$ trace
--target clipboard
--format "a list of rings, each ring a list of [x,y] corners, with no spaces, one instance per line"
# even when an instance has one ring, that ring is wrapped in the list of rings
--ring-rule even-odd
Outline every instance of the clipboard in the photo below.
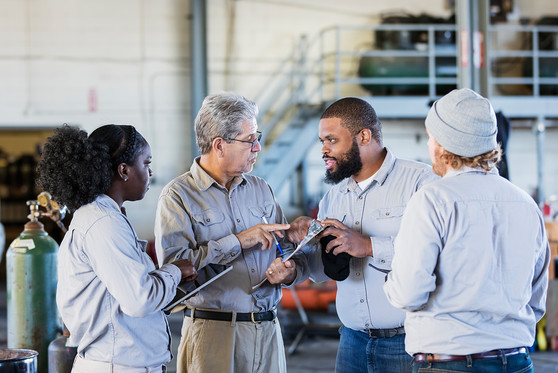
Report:
[[[198,271],[198,277],[192,281],[182,282],[178,285],[176,294],[172,301],[168,305],[163,308],[163,311],[168,314],[180,311],[185,308],[183,302],[195,295],[202,289],[223,276],[227,273],[232,270],[233,266],[231,265],[227,265],[210,263]]]

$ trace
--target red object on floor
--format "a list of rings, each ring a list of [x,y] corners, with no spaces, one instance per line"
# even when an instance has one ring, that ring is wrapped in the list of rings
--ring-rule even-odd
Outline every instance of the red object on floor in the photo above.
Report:
[[[332,280],[322,283],[314,283],[307,279],[305,282],[294,286],[303,308],[307,310],[328,310],[330,303],[335,302],[336,292],[336,282]],[[281,307],[284,309],[296,309],[296,304],[294,299],[290,290],[284,288],[281,303]]]

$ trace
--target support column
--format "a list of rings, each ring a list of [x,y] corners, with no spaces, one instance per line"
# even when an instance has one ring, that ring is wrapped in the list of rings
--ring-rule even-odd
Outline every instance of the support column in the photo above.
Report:
[[[489,12],[489,0],[457,0],[456,5],[456,27],[458,46],[457,54],[458,58],[458,88],[470,88],[482,95],[486,97],[489,95],[488,82],[488,67],[487,60],[488,45],[489,40],[488,35],[488,31],[490,19]]]
[[[536,135],[537,145],[537,200],[538,204],[542,207],[546,199],[544,184],[544,153],[545,131],[546,129],[545,118],[539,117],[534,124],[534,130]]]
[[[194,121],[198,111],[201,107],[203,100],[207,95],[208,91],[207,75],[207,29],[206,4],[205,0],[190,0],[191,21],[190,36],[191,45],[190,49],[191,57],[191,127],[192,139],[195,139]],[[192,143],[192,157],[195,158],[198,154],[197,148],[194,140]]]

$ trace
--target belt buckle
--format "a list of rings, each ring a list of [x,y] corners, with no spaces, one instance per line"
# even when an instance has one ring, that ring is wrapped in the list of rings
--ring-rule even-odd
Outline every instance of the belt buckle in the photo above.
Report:
[[[397,328],[392,328],[394,329],[390,329],[386,330],[386,338],[391,338],[399,334]]]
[[[250,314],[251,322],[257,324],[261,323],[261,321],[256,321],[254,318],[254,314],[259,312],[252,311],[254,312],[250,312]]]

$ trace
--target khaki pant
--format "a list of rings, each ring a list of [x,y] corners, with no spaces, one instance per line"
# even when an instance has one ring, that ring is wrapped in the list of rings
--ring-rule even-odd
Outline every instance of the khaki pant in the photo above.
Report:
[[[261,323],[220,321],[185,317],[182,329],[182,336],[177,355],[177,373],[286,373],[286,361],[282,336],[278,320],[266,321]]]
[[[132,367],[108,363],[89,360],[84,359],[79,356],[76,356],[71,373],[166,373],[166,366],[146,367]]]

